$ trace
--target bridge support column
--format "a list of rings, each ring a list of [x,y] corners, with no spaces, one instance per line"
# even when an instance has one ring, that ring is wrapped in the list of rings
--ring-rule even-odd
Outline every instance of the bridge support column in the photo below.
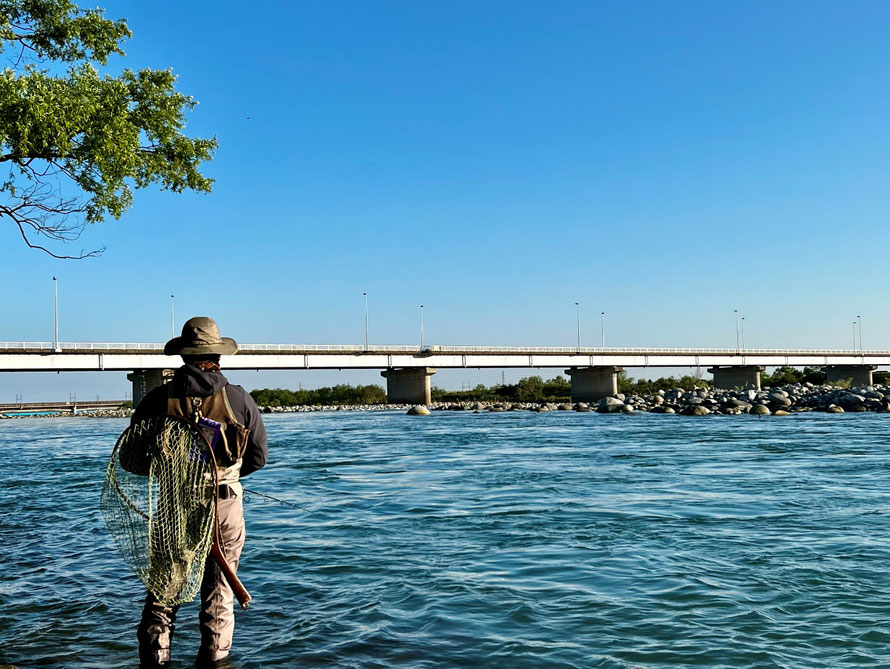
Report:
[[[853,386],[865,386],[873,384],[873,371],[878,367],[875,365],[837,365],[833,366],[826,366],[825,369],[828,383],[846,379],[850,379]]]
[[[165,384],[173,377],[174,370],[164,369],[153,369],[149,370],[137,370],[127,375],[127,379],[132,382],[132,390],[133,406],[136,407],[149,392],[155,388]]]
[[[710,368],[706,371],[713,374],[715,387],[724,389],[741,388],[752,386],[757,390],[761,390],[761,373],[766,368],[763,366],[749,365],[747,366],[741,366],[719,367]]]
[[[597,401],[603,398],[617,394],[618,390],[617,381],[618,374],[624,368],[613,366],[599,366],[595,367],[571,368],[564,371],[571,378],[571,398],[573,402],[586,402]]]
[[[387,402],[392,403],[420,404],[425,405],[431,404],[431,385],[430,378],[437,370],[427,367],[418,368],[389,369],[380,373],[387,381]]]

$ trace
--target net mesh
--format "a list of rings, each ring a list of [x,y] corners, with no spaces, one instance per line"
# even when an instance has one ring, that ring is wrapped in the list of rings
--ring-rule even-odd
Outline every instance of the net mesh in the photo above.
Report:
[[[193,423],[173,417],[153,417],[132,425],[118,438],[107,469],[99,506],[122,557],[160,602],[170,606],[193,600],[200,587],[205,561],[213,542],[215,526],[216,483],[215,466],[209,446]]]

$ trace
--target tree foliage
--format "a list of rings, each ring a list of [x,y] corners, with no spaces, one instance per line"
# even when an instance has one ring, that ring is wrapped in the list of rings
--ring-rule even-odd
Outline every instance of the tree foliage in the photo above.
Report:
[[[761,385],[773,387],[808,382],[818,385],[826,383],[827,375],[824,369],[820,367],[805,367],[801,370],[790,366],[779,366],[771,373],[761,373]]]
[[[254,390],[249,393],[258,405],[275,407],[286,406],[327,405],[381,404],[386,402],[386,393],[380,385],[357,385],[339,384],[332,387],[325,387],[311,390],[263,389]]]
[[[432,388],[431,397],[434,401],[449,402],[476,401],[504,401],[527,402],[568,401],[570,397],[570,383],[562,376],[545,380],[539,376],[523,377],[515,384],[501,384],[490,386],[479,384],[470,390],[454,391],[445,390],[437,387]]]
[[[702,379],[700,375],[683,375],[679,377],[670,376],[653,379],[635,379],[628,376],[623,370],[618,376],[618,386],[619,392],[629,395],[638,395],[651,394],[661,390],[679,389],[689,390],[697,387],[702,388],[712,386],[712,381]]]
[[[7,169],[0,172],[0,216],[15,224],[26,244],[57,257],[86,257],[102,251],[93,251],[75,256],[62,255],[42,244],[76,239],[86,224],[100,222],[108,216],[119,218],[133,203],[133,190],[153,185],[175,192],[190,190],[210,192],[212,181],[199,172],[200,163],[212,159],[217,140],[185,137],[185,113],[198,104],[190,97],[175,91],[175,77],[170,70],[124,70],[115,76],[98,72],[112,54],[123,54],[121,43],[132,35],[124,20],[107,20],[102,9],[81,9],[68,0],[0,0],[0,49],[10,62],[0,75],[0,164]]]

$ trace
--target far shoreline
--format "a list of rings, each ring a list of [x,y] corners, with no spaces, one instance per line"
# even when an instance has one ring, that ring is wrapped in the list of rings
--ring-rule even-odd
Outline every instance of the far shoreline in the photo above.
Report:
[[[781,416],[807,412],[842,413],[853,412],[890,413],[890,386],[876,385],[854,388],[844,385],[817,385],[810,383],[796,383],[774,388],[717,389],[710,387],[695,387],[689,391],[678,388],[644,394],[626,395],[619,392],[593,403],[543,400],[527,402],[482,401],[448,401],[432,402],[427,405],[400,403],[327,405],[259,406],[263,415],[301,413],[400,411],[414,413],[418,407],[425,406],[431,412],[454,412],[493,413],[523,411],[536,412],[563,411],[634,414],[649,413],[691,416],[752,414]],[[0,419],[77,417],[82,418],[131,418],[134,409],[128,407],[116,409],[46,412],[1,413]]]

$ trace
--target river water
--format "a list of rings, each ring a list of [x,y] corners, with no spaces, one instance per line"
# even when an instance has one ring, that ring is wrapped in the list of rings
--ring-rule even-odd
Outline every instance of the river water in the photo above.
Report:
[[[298,505],[299,509],[253,497],[245,503],[248,537],[239,574],[255,599],[249,612],[238,612],[233,668],[328,667],[890,667],[890,455],[887,414],[797,414],[789,417],[624,415],[567,412],[482,414],[450,412],[415,418],[391,412],[267,415],[271,464],[245,480],[246,486]],[[0,662],[22,667],[136,667],[134,631],[143,597],[139,583],[117,556],[97,506],[104,469],[122,419],[33,419],[0,421]],[[190,667],[198,644],[196,604],[183,605],[173,649],[176,667]]]

